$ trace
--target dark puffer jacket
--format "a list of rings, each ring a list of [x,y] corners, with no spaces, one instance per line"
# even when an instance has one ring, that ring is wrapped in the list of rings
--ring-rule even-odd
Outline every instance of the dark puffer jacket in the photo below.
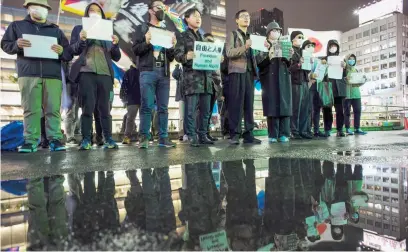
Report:
[[[194,45],[195,41],[203,41],[202,35],[193,31],[192,29],[188,29],[182,33],[180,38],[178,40],[175,50],[175,59],[182,64],[184,73],[183,83],[184,91],[184,95],[201,94],[205,93],[209,94],[213,93],[212,79],[213,71],[193,70],[193,60],[187,60],[186,56],[189,51],[194,51]]]
[[[61,79],[61,60],[65,61],[69,61],[74,57],[69,49],[69,42],[64,34],[57,25],[47,22],[43,24],[34,22],[28,14],[24,20],[16,21],[12,22],[8,27],[1,41],[1,47],[4,52],[12,55],[17,54],[17,71],[18,77],[38,77],[56,79]],[[23,34],[27,34],[43,36],[56,37],[58,44],[64,48],[63,54],[59,56],[59,59],[31,58],[24,56],[24,50],[19,48],[17,45],[17,40],[22,37]]]

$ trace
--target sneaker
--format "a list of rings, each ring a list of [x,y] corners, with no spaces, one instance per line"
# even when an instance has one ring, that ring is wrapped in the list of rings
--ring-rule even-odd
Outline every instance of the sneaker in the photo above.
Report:
[[[214,144],[214,140],[213,142],[209,137],[208,139],[208,135],[206,136],[200,137],[199,140],[200,144],[208,145],[212,145]]]
[[[122,142],[122,144],[131,144],[131,139],[129,137],[125,136]]]
[[[63,144],[58,140],[55,140],[51,141],[51,142],[49,147],[50,151],[64,151],[66,150],[66,146]]]
[[[243,142],[246,144],[261,144],[262,142],[262,141],[256,138],[252,137],[253,138],[246,139],[245,138]]]
[[[337,137],[345,137],[346,136],[344,132],[342,131],[338,131],[337,133]]]
[[[116,142],[111,138],[109,138],[104,145],[104,148],[107,149],[118,149],[118,146]]]
[[[325,137],[330,137],[331,135],[331,131],[325,131]]]
[[[75,138],[71,138],[67,140],[67,144],[77,145],[78,143],[78,142]]]
[[[279,141],[275,138],[268,138],[268,142],[271,143],[276,143]]]
[[[308,133],[303,133],[305,134],[300,134],[300,137],[303,139],[313,139],[313,136],[312,135]]]
[[[80,146],[80,150],[88,150],[92,149],[91,141],[90,141],[87,139],[83,139]]]
[[[354,133],[351,129],[347,128],[346,130],[346,134],[349,135],[354,135]]]
[[[184,135],[183,138],[183,142],[188,142],[189,140],[188,136],[186,135]]]
[[[22,145],[18,150],[19,153],[32,153],[37,152],[37,145],[32,144],[28,143],[26,143]]]
[[[320,131],[314,133],[314,137],[318,137],[317,138],[321,137],[325,138],[323,137],[327,137],[326,134]]]
[[[367,133],[367,132],[360,130],[362,129],[357,129],[355,132],[356,135],[366,135]]]
[[[285,143],[289,142],[289,138],[285,136],[281,136],[279,139],[279,142],[284,143]]]
[[[190,146],[195,147],[199,147],[200,145],[198,138],[199,137],[194,137],[189,140],[190,142]]]
[[[164,139],[159,139],[159,147],[165,147],[169,148],[176,147],[176,144],[172,142],[169,138],[162,138]]]
[[[295,140],[301,140],[302,138],[302,136],[300,134],[296,133],[292,134],[292,137],[291,138]]]
[[[147,136],[143,136],[140,138],[139,149],[147,149],[149,145],[149,140],[145,137]]]
[[[229,144],[232,145],[238,145],[240,144],[239,137],[240,136],[233,136],[235,137],[231,137],[230,141],[229,139]]]
[[[218,141],[218,138],[214,137],[213,137],[209,134],[207,134],[207,138],[211,141],[213,142]]]

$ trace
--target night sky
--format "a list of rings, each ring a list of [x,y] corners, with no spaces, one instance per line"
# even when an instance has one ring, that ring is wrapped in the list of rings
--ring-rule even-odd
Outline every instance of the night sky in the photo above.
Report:
[[[352,14],[358,7],[373,1],[371,0],[226,0],[227,6],[229,1],[239,1],[239,9],[246,9],[250,12],[256,11],[261,8],[270,9],[277,8],[283,11],[284,15],[285,28],[309,28],[315,30],[335,30],[346,31],[358,27],[358,16]]]

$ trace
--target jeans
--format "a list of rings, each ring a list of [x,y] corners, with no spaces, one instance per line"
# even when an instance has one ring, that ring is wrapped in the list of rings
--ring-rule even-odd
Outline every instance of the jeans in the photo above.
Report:
[[[344,107],[345,125],[346,129],[349,129],[350,127],[350,123],[351,107],[353,108],[354,122],[354,129],[356,130],[360,129],[361,111],[361,99],[346,99],[344,102]]]
[[[126,121],[125,136],[127,137],[131,137],[133,131],[136,126],[135,124],[135,120],[140,106],[138,105],[128,105],[127,108],[127,116]]]
[[[81,131],[83,138],[91,141],[92,131],[92,116],[94,115],[95,107],[96,107],[99,113],[100,119],[103,135],[106,140],[110,139],[112,134],[111,123],[112,120],[110,112],[110,93],[112,90],[113,85],[111,77],[106,75],[97,75],[93,73],[81,73],[79,81],[79,97],[82,106],[81,127]],[[96,116],[96,120],[98,120]]]
[[[209,111],[210,103],[211,99],[210,94],[194,94],[185,96],[186,121],[187,133],[190,139],[194,139],[197,135],[197,131],[199,135],[201,137],[207,136],[208,131],[208,119],[210,115]],[[198,104],[200,113],[197,121],[197,106]],[[196,123],[198,120],[198,130]]]
[[[268,137],[271,138],[276,138],[284,136],[289,137],[290,137],[290,117],[267,117],[268,131]]]
[[[178,135],[179,137],[183,137],[185,134],[186,127],[185,126],[185,119],[184,121],[185,115],[185,105],[184,101],[180,100],[179,103],[179,130]]]
[[[168,109],[170,86],[170,78],[167,76],[165,76],[165,68],[154,68],[154,71],[144,71],[140,73],[141,102],[140,117],[140,134],[146,138],[150,138],[150,131],[152,116],[152,111],[154,108],[154,102],[156,97],[156,101],[158,109],[159,137],[162,139],[168,137]]]

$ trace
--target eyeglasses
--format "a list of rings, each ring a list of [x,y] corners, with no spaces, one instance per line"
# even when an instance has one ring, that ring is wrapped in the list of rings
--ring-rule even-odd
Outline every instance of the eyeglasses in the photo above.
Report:
[[[249,19],[250,17],[250,15],[248,14],[242,14],[238,17],[241,19]]]
[[[304,36],[300,35],[299,35],[295,38],[300,39],[304,39]]]
[[[160,10],[164,10],[164,6],[162,5],[156,5],[152,7],[155,8],[156,8]]]

